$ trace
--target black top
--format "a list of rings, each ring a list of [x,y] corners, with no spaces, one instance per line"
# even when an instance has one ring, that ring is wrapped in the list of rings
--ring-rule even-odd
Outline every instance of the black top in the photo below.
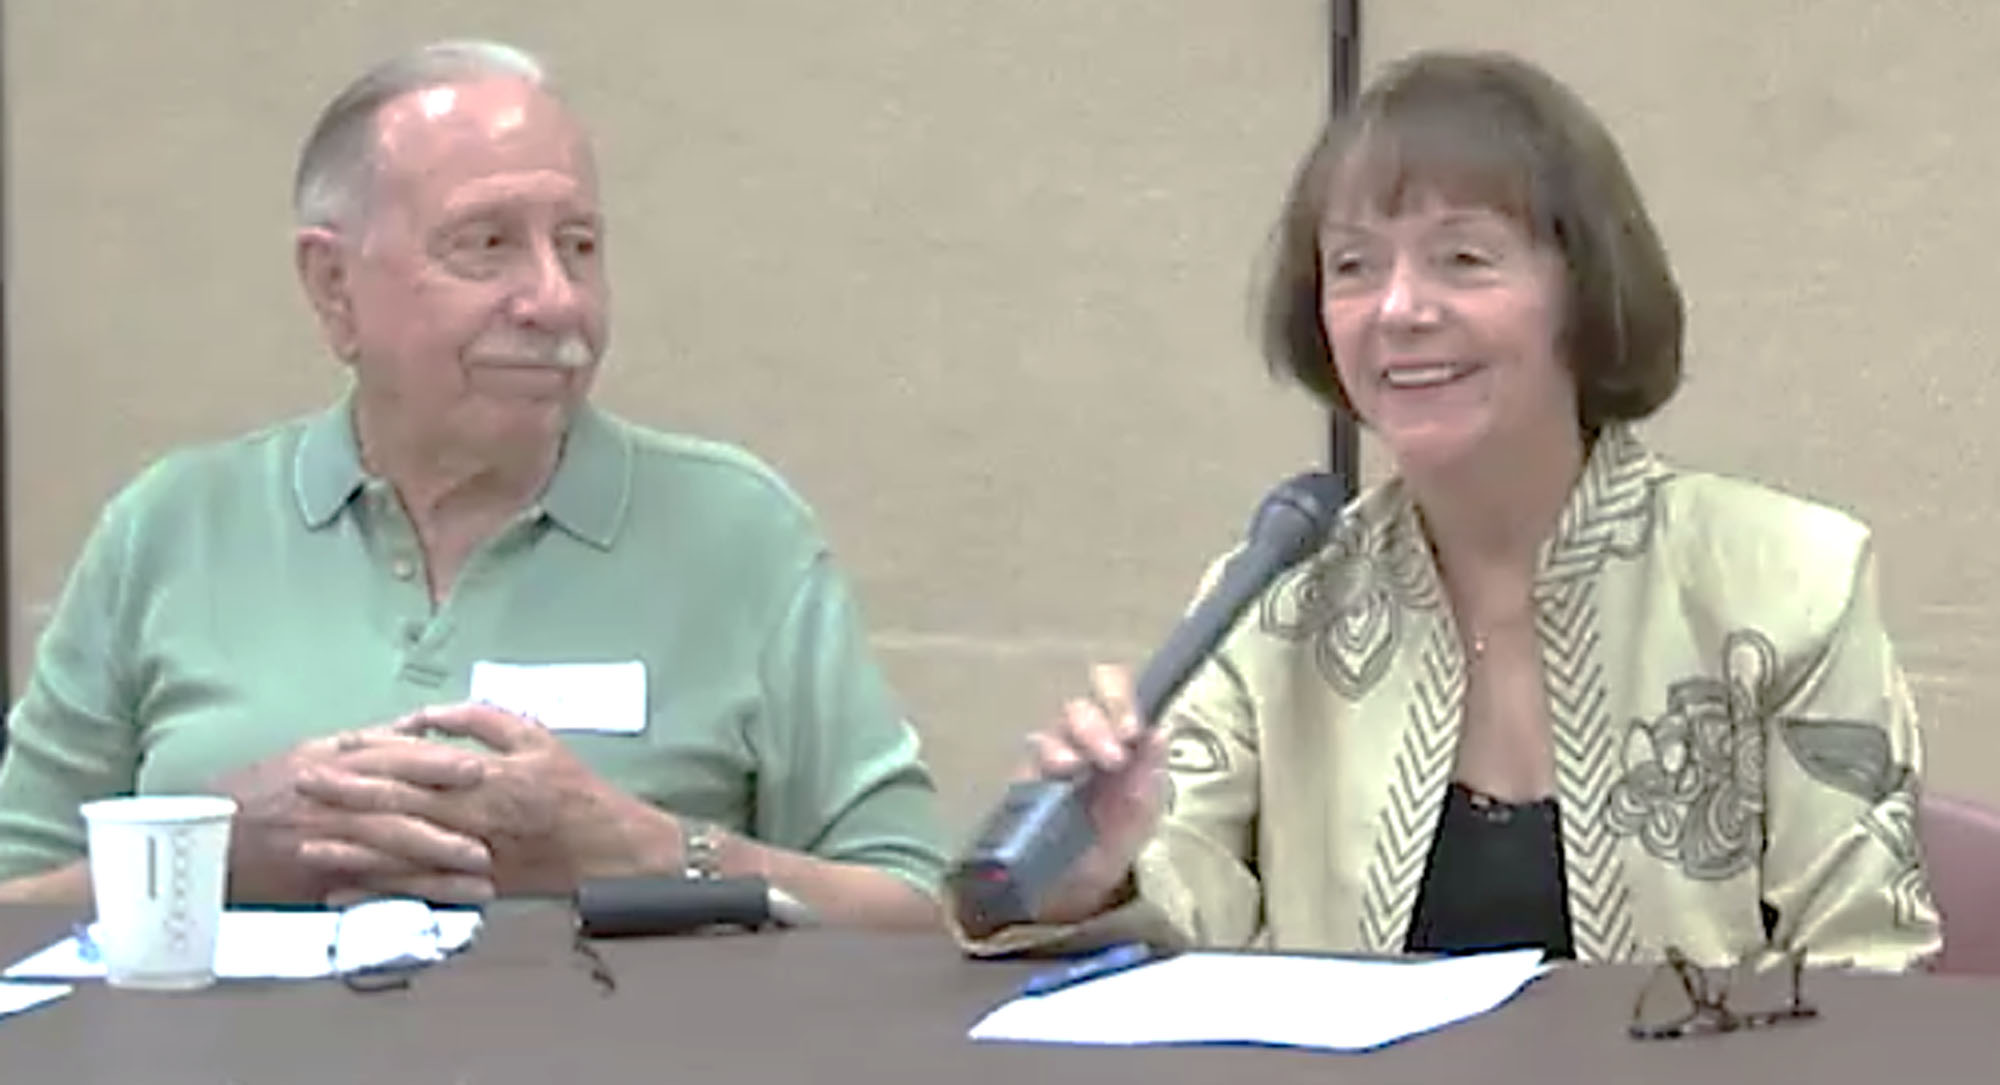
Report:
[[[1558,812],[1554,798],[1519,804],[1494,799],[1454,782],[1450,785],[1405,946],[1408,951],[1449,953],[1538,946],[1555,958],[1574,958]]]

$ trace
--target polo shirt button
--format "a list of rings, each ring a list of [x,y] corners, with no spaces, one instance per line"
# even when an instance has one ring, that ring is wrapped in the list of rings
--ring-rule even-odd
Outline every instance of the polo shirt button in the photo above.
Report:
[[[407,558],[397,558],[392,563],[391,570],[394,577],[400,580],[410,580],[415,574],[415,564]]]
[[[410,644],[415,644],[421,640],[424,630],[423,623],[413,620],[404,623],[402,631],[403,639]]]

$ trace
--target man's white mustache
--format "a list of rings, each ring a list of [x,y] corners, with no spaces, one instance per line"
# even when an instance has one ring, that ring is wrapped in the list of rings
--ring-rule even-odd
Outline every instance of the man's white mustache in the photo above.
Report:
[[[571,334],[558,337],[534,338],[509,337],[476,344],[470,355],[479,364],[501,366],[578,368],[590,365],[596,359],[589,343],[580,335]]]

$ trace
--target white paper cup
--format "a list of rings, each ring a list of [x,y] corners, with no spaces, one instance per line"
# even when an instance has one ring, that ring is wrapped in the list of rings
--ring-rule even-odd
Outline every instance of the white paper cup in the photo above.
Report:
[[[97,920],[91,931],[111,986],[159,990],[195,989],[213,984],[216,942],[224,899],[231,821],[238,807],[234,800],[220,796],[152,795],[91,801],[80,808],[87,827],[90,870]]]

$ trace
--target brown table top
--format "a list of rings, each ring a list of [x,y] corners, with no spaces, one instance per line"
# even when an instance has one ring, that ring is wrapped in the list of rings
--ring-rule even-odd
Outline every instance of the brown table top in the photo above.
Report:
[[[944,938],[823,931],[598,943],[619,981],[616,994],[602,995],[571,951],[566,913],[550,906],[497,907],[471,952],[419,975],[409,990],[360,996],[335,982],[224,984],[195,994],[137,994],[84,983],[68,999],[0,1022],[0,1079],[10,1083],[433,1082],[457,1085],[617,1081],[738,1082],[1209,1082],[1249,1075],[1259,1082],[1445,1082],[1610,1081],[1680,1085],[1734,1082],[1890,1083],[1914,1074],[1931,1083],[2000,1082],[2000,979],[1810,975],[1807,992],[1823,1009],[1821,1021],[1774,1030],[1649,1045],[1625,1039],[1624,1023],[1642,969],[1571,967],[1545,978],[1491,1015],[1370,1054],[1347,1055],[1247,1048],[1102,1048],[972,1043],[964,1033],[985,1010],[1005,1000],[1034,965],[964,961]],[[73,914],[59,909],[0,906],[0,958],[13,961],[66,933]]]

